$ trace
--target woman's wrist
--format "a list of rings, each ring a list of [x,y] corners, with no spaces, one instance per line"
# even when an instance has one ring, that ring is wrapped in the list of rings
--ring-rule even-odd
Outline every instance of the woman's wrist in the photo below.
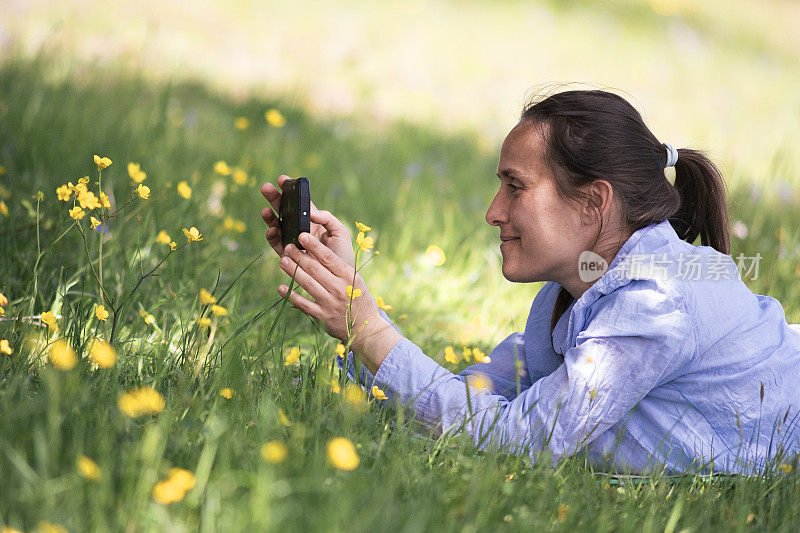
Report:
[[[352,350],[366,366],[374,376],[384,360],[394,346],[402,339],[402,335],[387,321],[378,315],[374,320],[367,322],[357,333],[351,345]]]

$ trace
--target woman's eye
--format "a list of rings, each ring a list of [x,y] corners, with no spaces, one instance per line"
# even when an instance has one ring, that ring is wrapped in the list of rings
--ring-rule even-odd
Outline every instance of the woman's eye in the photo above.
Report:
[[[509,184],[506,185],[511,189],[512,193],[515,192],[520,189],[520,187],[513,185],[509,183]]]

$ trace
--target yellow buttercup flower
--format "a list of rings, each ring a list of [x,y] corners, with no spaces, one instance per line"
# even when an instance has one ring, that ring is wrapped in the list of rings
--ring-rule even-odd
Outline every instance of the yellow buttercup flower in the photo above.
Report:
[[[139,388],[131,390],[120,395],[118,399],[117,406],[122,413],[132,418],[134,418],[149,414],[157,414],[161,412],[165,405],[165,400],[163,396],[153,388],[148,386],[144,386]]]
[[[72,193],[71,189],[67,184],[59,186],[56,190],[58,199],[61,201],[69,201]]]
[[[47,324],[51,332],[57,332],[58,330],[57,321],[55,315],[50,311],[46,311],[41,314],[41,319],[43,323]]]
[[[372,237],[366,237],[363,231],[357,234],[357,244],[361,250],[366,251],[374,247],[374,242]]]
[[[140,165],[137,163],[130,162],[127,167],[129,175],[132,180],[137,183],[142,183],[147,177],[146,173],[140,169]]]
[[[101,207],[101,203],[97,197],[93,192],[86,190],[79,192],[77,199],[80,205],[83,209],[87,209],[91,210]]]
[[[76,206],[69,210],[69,216],[75,220],[79,220],[82,219],[85,215],[85,211],[78,206]]]
[[[265,118],[267,122],[270,126],[277,127],[281,127],[285,126],[286,120],[279,110],[273,108],[265,112]]]
[[[78,473],[83,477],[91,481],[97,481],[101,476],[101,470],[95,461],[84,455],[79,455],[76,462]]]
[[[112,208],[107,194],[106,193],[101,191],[99,194],[100,196],[100,203],[104,208],[108,209]]]
[[[95,309],[95,315],[98,319],[102,321],[106,321],[109,315],[109,313],[105,308],[103,305],[97,305]]]
[[[167,245],[171,242],[171,237],[163,230],[161,230],[157,236],[156,241],[162,244]]]
[[[470,362],[472,354],[472,350],[466,347],[465,346],[462,350],[462,354],[461,355],[464,361]]]
[[[201,303],[206,304],[213,304],[217,302],[217,299],[208,291],[204,288],[201,288],[199,294],[199,299]]]
[[[100,225],[101,223],[99,220],[92,216],[91,218],[90,216],[90,225],[92,229],[93,229]]]
[[[358,408],[365,407],[367,399],[367,394],[361,387],[351,383],[347,383],[345,386],[344,399],[352,406]]]
[[[176,189],[179,195],[185,199],[190,199],[192,194],[192,190],[186,181],[180,181],[177,186]]]
[[[98,155],[94,155],[93,159],[99,170],[106,168],[114,162],[107,157],[102,157]]]
[[[193,226],[189,229],[183,228],[182,230],[189,243],[203,240],[203,236],[196,227]]]
[[[279,408],[278,413],[279,420],[282,425],[286,427],[291,427],[292,423],[281,409],[280,410]]]
[[[338,382],[338,381],[335,380],[331,382],[331,389],[334,394],[340,394],[341,390],[341,388]]]
[[[431,245],[426,249],[425,256],[427,261],[431,264],[435,266],[440,266],[444,264],[446,260],[445,254],[441,248],[435,245]]]
[[[53,365],[58,369],[64,371],[73,369],[77,363],[77,358],[73,349],[67,340],[63,339],[58,339],[51,344],[48,353],[48,358]]]
[[[382,389],[375,385],[372,386],[371,392],[374,398],[378,400],[385,400],[388,398],[387,397]]]
[[[293,347],[284,357],[284,366],[288,366],[299,362],[301,352],[298,347]]]
[[[231,170],[225,161],[219,161],[214,164],[214,171],[218,174],[226,176],[231,174]]]
[[[174,467],[168,471],[168,479],[185,491],[191,490],[195,485],[196,482],[194,474],[190,471],[182,468]]]
[[[221,396],[226,399],[230,399],[234,396],[235,392],[230,388],[225,388],[221,389],[220,394]]]
[[[487,389],[491,390],[493,386],[491,379],[487,375],[480,373],[474,373],[476,374],[471,374],[467,377],[467,381],[470,387],[470,388],[483,389]]]
[[[51,523],[47,521],[40,521],[37,526],[37,533],[69,533],[67,529],[63,526],[59,524],[55,523]]]
[[[335,349],[335,351],[338,357],[342,358],[344,357],[346,348],[345,348],[344,344],[340,343],[338,343]]]
[[[141,309],[140,309],[139,313],[142,318],[146,324],[151,325],[155,323],[155,320],[153,315],[148,313]]]
[[[360,459],[353,444],[349,439],[342,437],[337,437],[328,442],[327,449],[328,460],[335,468],[346,471],[351,471],[358,467],[360,463]]]
[[[346,288],[346,293],[349,299],[353,299],[361,296],[362,292],[359,288],[354,290],[352,285],[348,285]]]
[[[472,354],[475,362],[480,363],[490,363],[492,359],[483,352],[477,348],[472,348]]]
[[[791,464],[783,464],[781,465],[780,466],[781,470],[783,470],[786,474],[790,474],[791,473],[793,469]]]
[[[170,251],[174,251],[177,247],[177,243],[173,241],[169,243],[169,245]]]
[[[247,173],[239,167],[235,167],[232,172],[232,177],[235,183],[239,185],[245,185],[247,181]]]
[[[149,199],[150,192],[150,188],[142,184],[139,184],[136,190],[140,198],[145,199]]]
[[[362,223],[356,221],[356,225],[360,232],[365,232],[363,233],[369,232],[372,228]]]
[[[210,307],[212,313],[217,316],[223,316],[228,314],[228,310],[225,307],[215,304]]]
[[[9,210],[6,204],[3,200],[0,200],[0,214],[7,217],[9,214]]]
[[[283,442],[275,440],[265,443],[260,450],[260,454],[263,460],[271,464],[278,464],[284,461],[288,456],[288,447]]]
[[[186,492],[195,486],[195,477],[193,473],[187,470],[180,468],[172,468],[169,472],[168,478],[156,484],[153,489],[153,497],[156,502],[163,505],[167,505],[182,500],[185,496]]]
[[[250,125],[250,121],[245,117],[240,116],[235,119],[234,122],[235,127],[239,130],[243,130],[248,129]]]
[[[381,310],[387,311],[392,309],[392,305],[386,304],[381,296],[376,298],[376,303]]]
[[[7,306],[8,304],[8,300],[6,296],[2,293],[0,293],[0,306]]]
[[[92,341],[90,348],[90,359],[99,367],[105,369],[111,368],[115,363],[117,354],[115,348],[109,343],[104,340],[97,338]]]
[[[196,320],[199,327],[206,328],[210,327],[212,322],[210,318],[206,317],[201,317]]]
[[[459,357],[455,352],[452,346],[445,346],[445,361],[452,364],[457,364],[459,361]]]
[[[236,220],[230,217],[226,217],[223,222],[223,229],[230,231],[235,231],[239,233],[243,233],[246,229],[246,225],[242,221]]]
[[[12,355],[13,351],[8,340],[6,339],[0,339],[0,353],[8,355]]]

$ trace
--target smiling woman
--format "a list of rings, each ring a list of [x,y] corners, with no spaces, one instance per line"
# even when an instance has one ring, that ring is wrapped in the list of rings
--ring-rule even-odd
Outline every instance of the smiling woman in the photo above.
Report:
[[[798,369],[800,365],[800,333],[789,325],[777,300],[750,292],[730,255],[724,182],[716,166],[700,152],[660,143],[627,100],[606,91],[567,91],[528,105],[502,145],[498,165],[499,189],[486,214],[486,221],[500,230],[503,276],[514,282],[547,281],[534,300],[524,332],[511,334],[483,360],[457,375],[440,366],[400,333],[373,300],[362,277],[356,274],[349,230],[331,214],[312,207],[312,230],[301,238],[307,254],[294,247],[281,248],[277,218],[270,207],[262,211],[269,243],[281,258],[280,265],[314,300],[290,292],[287,297],[298,309],[323,322],[329,334],[350,344],[347,371],[367,388],[378,386],[388,405],[414,406],[417,419],[438,432],[466,432],[480,448],[504,448],[537,457],[547,448],[555,460],[584,450],[591,465],[612,470],[643,472],[663,469],[669,472],[704,471],[750,473],[790,461],[800,450]],[[353,323],[364,325],[353,338],[348,338],[347,315],[350,284],[361,291]],[[270,183],[261,192],[277,210],[281,192]],[[663,169],[675,165],[675,185],[668,181]],[[354,371],[355,355],[367,368]],[[277,291],[285,297],[289,289],[282,284]]]

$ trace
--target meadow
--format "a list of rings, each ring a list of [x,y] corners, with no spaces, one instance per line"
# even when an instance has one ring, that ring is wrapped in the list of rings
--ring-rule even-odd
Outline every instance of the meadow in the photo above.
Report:
[[[318,112],[286,95],[231,91],[198,77],[159,79],[127,64],[71,62],[51,49],[33,55],[16,49],[0,62],[0,340],[0,458],[0,525],[22,531],[187,531],[306,530],[321,531],[534,529],[615,531],[798,530],[800,485],[795,462],[754,477],[651,476],[636,480],[592,471],[578,455],[551,468],[549,461],[478,450],[464,437],[431,438],[402,411],[389,410],[338,374],[336,344],[319,326],[281,300],[275,288],[286,280],[265,240],[259,186],[283,173],[311,178],[313,200],[355,229],[356,221],[371,226],[376,249],[360,255],[369,290],[392,306],[387,312],[403,333],[448,368],[459,371],[471,361],[444,362],[447,346],[462,354],[476,348],[486,353],[511,331],[521,330],[539,284],[518,286],[502,279],[496,230],[482,218],[496,188],[497,148],[502,137],[489,141],[472,127],[442,127],[443,123]],[[771,147],[760,137],[758,149],[770,157],[761,161],[725,159],[733,234],[731,255],[762,256],[760,271],[744,278],[754,292],[779,298],[790,322],[800,323],[800,211],[795,191],[800,164],[792,150],[800,134],[792,131]],[[740,154],[738,132],[719,152]],[[765,93],[779,102],[784,88]],[[786,76],[800,76],[798,64]]]

